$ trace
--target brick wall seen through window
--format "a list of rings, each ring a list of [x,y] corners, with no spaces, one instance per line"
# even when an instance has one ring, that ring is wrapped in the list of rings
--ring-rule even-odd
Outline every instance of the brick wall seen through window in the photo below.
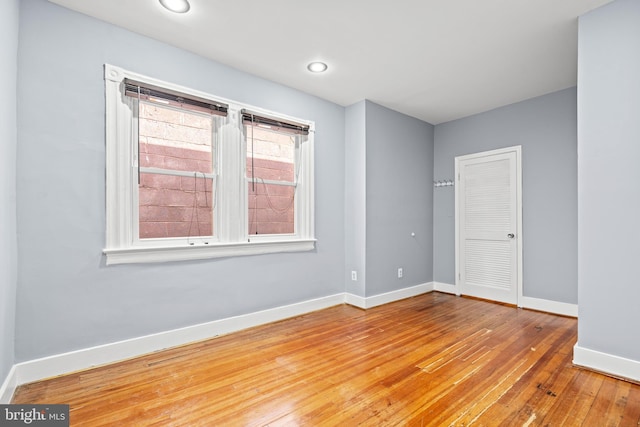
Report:
[[[247,176],[250,180],[248,184],[248,226],[250,235],[263,234],[294,234],[295,192],[295,135],[277,132],[257,126],[247,126],[245,132],[247,136]],[[277,181],[278,183],[268,183],[264,181]]]
[[[212,179],[205,178],[203,174],[212,174],[214,157],[212,139],[213,120],[211,115],[205,115],[144,102],[140,102],[139,113],[139,160],[141,168],[149,167],[172,171],[193,172],[193,176],[178,176],[154,173],[140,173],[139,193],[139,230],[140,238],[155,238],[209,236],[213,235],[213,206]]]

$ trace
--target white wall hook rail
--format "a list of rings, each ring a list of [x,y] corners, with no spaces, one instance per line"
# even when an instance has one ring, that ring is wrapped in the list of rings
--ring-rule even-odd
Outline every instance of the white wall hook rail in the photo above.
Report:
[[[438,181],[433,181],[434,187],[445,187],[454,186],[454,181],[452,180],[436,180]]]

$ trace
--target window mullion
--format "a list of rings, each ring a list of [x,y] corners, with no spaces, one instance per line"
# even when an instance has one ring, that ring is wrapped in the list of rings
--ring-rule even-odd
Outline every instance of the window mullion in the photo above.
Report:
[[[238,115],[236,110],[229,112],[225,122],[220,128],[220,149],[219,196],[218,215],[220,223],[219,233],[220,241],[225,242],[240,242],[246,240],[246,186],[244,178],[244,166],[242,146],[242,134],[238,122]]]
[[[299,146],[300,154],[299,158],[301,163],[299,176],[297,178],[296,217],[296,233],[301,239],[313,238],[314,234],[314,183],[313,179],[314,175],[313,163],[314,137],[314,129],[312,126],[309,134],[301,139]]]

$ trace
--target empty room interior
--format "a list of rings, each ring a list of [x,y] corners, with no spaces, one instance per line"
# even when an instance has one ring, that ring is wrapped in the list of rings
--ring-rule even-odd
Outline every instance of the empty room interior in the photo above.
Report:
[[[640,287],[633,277],[640,255],[640,167],[640,0],[449,1],[225,2],[217,0],[3,0],[0,9],[0,239],[0,404],[68,404],[71,425],[636,425],[640,424]]]

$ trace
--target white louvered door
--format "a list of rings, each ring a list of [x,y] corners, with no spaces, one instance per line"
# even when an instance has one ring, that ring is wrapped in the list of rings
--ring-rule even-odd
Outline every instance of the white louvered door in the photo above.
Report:
[[[519,146],[517,150],[510,151],[504,150],[459,157],[456,161],[458,177],[457,202],[458,225],[457,230],[458,239],[457,254],[458,289],[461,294],[513,304],[518,304],[519,267],[519,241],[520,237],[518,222],[519,217],[518,206]]]

